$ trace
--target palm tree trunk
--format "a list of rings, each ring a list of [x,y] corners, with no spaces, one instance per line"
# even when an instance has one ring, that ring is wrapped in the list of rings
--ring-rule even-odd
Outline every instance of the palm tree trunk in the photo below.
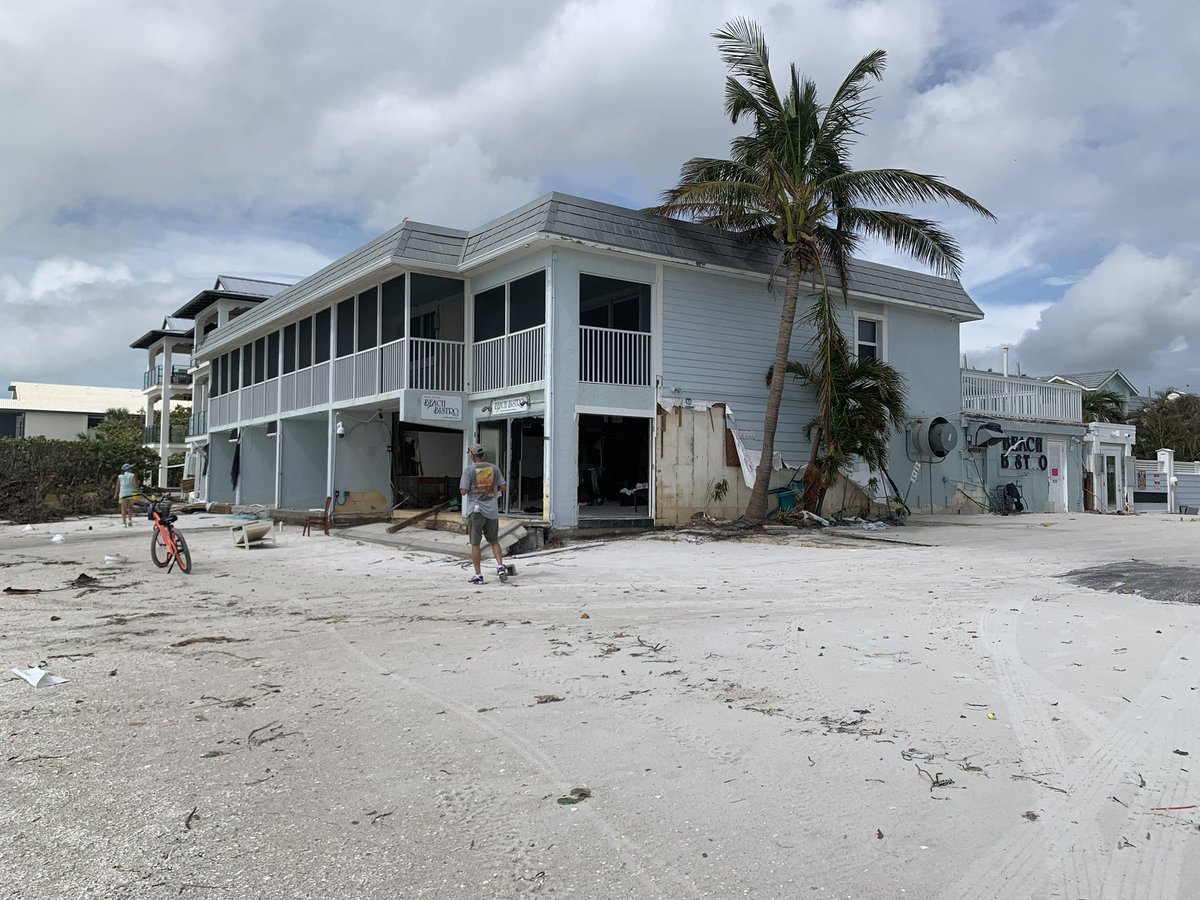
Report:
[[[769,484],[772,476],[775,438],[797,308],[800,283],[800,261],[790,256],[787,261],[788,270],[771,379],[769,387],[762,436],[762,450],[750,499],[743,517],[748,523],[759,524],[766,519]]]

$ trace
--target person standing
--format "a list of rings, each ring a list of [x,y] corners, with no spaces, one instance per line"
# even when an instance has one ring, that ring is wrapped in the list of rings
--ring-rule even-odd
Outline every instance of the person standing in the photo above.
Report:
[[[498,467],[484,460],[485,452],[483,446],[477,443],[471,445],[468,451],[470,460],[460,479],[460,494],[462,498],[462,514],[468,530],[474,574],[470,580],[470,584],[484,584],[484,579],[481,573],[481,540],[486,539],[491,547],[497,568],[497,574],[501,581],[507,580],[507,573],[498,539],[498,497],[506,491],[506,480]]]
[[[129,464],[122,464],[121,473],[118,477],[114,497],[119,501],[122,521],[122,527],[133,527],[132,504],[134,495],[140,484],[138,477],[132,470],[133,466]]]

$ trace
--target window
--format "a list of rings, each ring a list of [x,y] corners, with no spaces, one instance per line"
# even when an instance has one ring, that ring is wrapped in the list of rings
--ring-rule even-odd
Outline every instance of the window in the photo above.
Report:
[[[298,369],[307,369],[313,365],[313,319],[309,317],[299,322]]]
[[[267,378],[272,379],[277,378],[279,374],[279,364],[280,332],[276,331],[271,333],[267,339]]]
[[[329,362],[331,351],[331,310],[327,308],[317,313],[314,320],[315,324],[315,363]]]
[[[105,419],[105,414],[89,414],[87,418],[87,430],[91,431],[100,425]]]
[[[229,379],[228,386],[230,391],[236,391],[239,387],[240,355],[240,350],[236,348],[229,353]]]
[[[253,382],[256,384],[261,383],[265,380],[266,374],[266,337],[257,340],[254,344],[254,360],[253,371],[254,375]]]
[[[858,358],[863,359],[885,359],[883,338],[884,328],[884,323],[881,319],[866,317],[855,314],[855,351]]]
[[[475,295],[474,300],[474,341],[479,342],[500,336],[505,333],[505,286],[500,286]]]
[[[220,369],[221,357],[217,357],[211,361],[211,378],[210,397],[215,397],[220,395]]]
[[[584,274],[580,274],[580,325],[646,333],[650,331],[650,285]]]
[[[362,351],[374,348],[377,344],[377,288],[372,288],[358,295],[357,320],[357,350]]]
[[[283,331],[283,371],[285,375],[294,372],[296,368],[296,354],[297,326],[293,324],[285,327]]]
[[[545,324],[546,296],[546,278],[543,270],[509,283],[509,334]]]
[[[405,277],[402,275],[383,283],[381,294],[381,316],[382,322],[380,344],[386,344],[401,339],[405,336]]]
[[[336,356],[340,358],[352,354],[354,350],[354,298],[349,298],[337,304],[336,335]]]
[[[241,384],[246,387],[250,386],[253,382],[252,376],[253,374],[253,364],[252,344],[243,345],[241,356],[242,360]]]

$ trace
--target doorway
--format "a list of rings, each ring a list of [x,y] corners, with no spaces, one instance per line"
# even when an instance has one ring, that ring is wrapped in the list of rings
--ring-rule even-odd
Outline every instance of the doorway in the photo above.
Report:
[[[1119,502],[1120,492],[1117,459],[1116,455],[1104,454],[1103,490],[1105,511],[1109,512],[1118,510],[1122,507]]]
[[[1064,441],[1058,440],[1048,440],[1046,444],[1047,454],[1047,472],[1049,481],[1048,500],[1048,512],[1064,513],[1067,511],[1067,481],[1064,470],[1065,464],[1066,445]]]
[[[508,486],[501,504],[501,511],[511,515],[529,515],[541,517],[544,512],[544,475],[545,441],[544,418],[539,416],[497,420],[479,423],[478,440],[485,450],[485,458],[496,463],[505,475]]]
[[[650,478],[651,419],[614,415],[580,415],[578,430],[578,479],[577,496],[580,518],[649,518]]]
[[[392,423],[392,464],[393,508],[426,509],[458,496],[458,483],[464,463],[462,431],[400,421],[398,414],[394,413]]]

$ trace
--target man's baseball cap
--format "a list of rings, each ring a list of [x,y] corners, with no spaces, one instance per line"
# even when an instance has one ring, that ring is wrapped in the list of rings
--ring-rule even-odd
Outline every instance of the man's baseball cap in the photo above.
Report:
[[[468,449],[471,455],[482,455],[484,452],[484,447],[480,444],[476,443],[471,445]]]
[[[125,463],[121,467],[123,471],[132,469],[133,468],[132,464]]]

